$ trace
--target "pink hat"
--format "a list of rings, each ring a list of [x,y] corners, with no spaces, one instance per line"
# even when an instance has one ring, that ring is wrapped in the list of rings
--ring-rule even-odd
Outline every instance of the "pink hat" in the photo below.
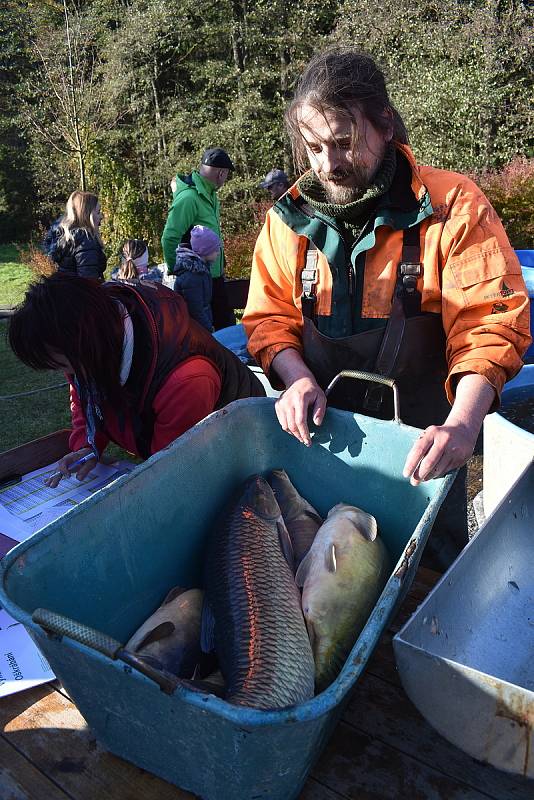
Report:
[[[191,250],[202,259],[220,248],[222,244],[221,240],[217,234],[209,228],[201,225],[195,225],[191,231]]]

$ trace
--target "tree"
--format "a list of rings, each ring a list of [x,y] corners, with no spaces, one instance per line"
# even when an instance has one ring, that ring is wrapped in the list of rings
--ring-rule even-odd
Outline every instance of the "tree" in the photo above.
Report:
[[[0,241],[5,242],[27,238],[33,225],[32,213],[34,209],[33,197],[34,193],[31,159],[28,144],[21,127],[17,106],[17,96],[21,83],[31,70],[31,60],[24,38],[24,16],[21,2],[9,0],[0,7],[0,36],[2,40],[2,46],[0,54],[0,84],[2,88],[0,103]]]
[[[398,0],[394,16],[379,0],[364,0],[357,6],[346,0],[340,10],[339,23],[331,39],[336,42],[350,42],[371,53],[386,70],[391,98],[403,115],[420,160],[453,169],[466,170],[503,165],[515,155],[528,154],[528,141],[532,142],[534,119],[531,101],[532,91],[532,64],[530,40],[533,18],[532,8],[525,2],[509,0],[422,0],[416,5],[407,0]]]
[[[80,6],[71,0],[48,3],[34,22],[30,46],[34,59],[39,65],[39,71],[31,75],[27,82],[27,96],[24,110],[27,123],[33,128],[34,134],[60,155],[76,162],[78,171],[79,189],[86,190],[87,156],[93,141],[97,138],[103,126],[104,115],[100,79],[100,55],[96,46],[94,30],[88,25]]]

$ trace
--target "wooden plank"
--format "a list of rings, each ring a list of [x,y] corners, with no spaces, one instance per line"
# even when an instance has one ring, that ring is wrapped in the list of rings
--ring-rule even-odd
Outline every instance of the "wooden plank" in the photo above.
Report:
[[[425,764],[497,800],[531,800],[534,795],[534,784],[529,780],[502,772],[488,765],[483,765],[447,741],[426,722],[401,688],[379,679],[367,673],[356,685],[354,694],[343,716],[343,720],[369,736],[399,750]]]
[[[39,770],[74,800],[130,800],[141,797],[145,800],[193,800],[194,796],[103,750],[93,736],[86,723],[74,705],[55,689],[39,687],[4,699],[0,704],[0,720],[3,739],[11,744]]]
[[[298,800],[342,800],[343,795],[320,783],[311,777],[306,783],[303,790],[299,796]]]
[[[21,475],[47,465],[59,459],[69,451],[68,442],[71,431],[67,428],[53,433],[4,452],[0,454],[0,482],[11,475]]]
[[[356,730],[342,721],[337,727],[331,740],[313,772],[314,778],[350,800],[488,800],[489,795],[478,791],[442,773],[395,749]]]
[[[63,694],[53,689],[40,687],[34,690],[5,698],[0,705],[0,719],[3,730],[2,738],[26,755],[28,762],[17,763],[17,774],[25,775],[28,767],[35,772],[35,765],[75,800],[92,800],[104,798],[111,800],[130,800],[141,796],[145,800],[192,800],[194,796],[103,750],[93,737],[85,722],[73,704]],[[340,800],[341,795],[313,779],[308,779],[299,800]],[[55,795],[36,795],[31,800],[55,800]]]
[[[366,668],[366,674],[373,674],[400,687],[400,683],[392,646],[392,640],[394,635],[405,623],[411,616],[425,598],[429,591],[437,582],[441,576],[435,571],[420,567],[408,594],[395,618],[381,638]]]
[[[13,747],[0,737],[0,799],[5,800],[70,800],[68,796],[43,775]]]

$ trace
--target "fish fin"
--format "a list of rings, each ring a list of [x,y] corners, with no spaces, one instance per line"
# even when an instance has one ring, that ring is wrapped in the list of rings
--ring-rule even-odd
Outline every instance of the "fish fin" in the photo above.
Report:
[[[201,648],[204,653],[209,653],[213,651],[215,647],[215,618],[209,603],[205,600],[202,607],[201,628]]]
[[[294,571],[294,553],[292,543],[286,526],[281,515],[277,521],[277,525],[280,544],[282,552],[292,572]]]
[[[370,542],[376,540],[378,530],[376,518],[371,514],[358,507],[353,507],[355,514],[354,522],[355,526],[361,535]]]
[[[311,563],[311,553],[309,550],[300,563],[295,576],[295,581],[296,585],[302,588],[304,585],[309,572],[310,567]]]
[[[173,623],[169,621],[161,623],[147,633],[137,645],[135,649],[139,651],[145,647],[169,636],[175,631],[175,627]]]
[[[325,567],[328,572],[335,573],[337,569],[337,564],[335,543],[331,543],[325,551]]]
[[[169,603],[177,597],[182,594],[189,590],[180,586],[176,586],[170,590],[161,604],[163,606]]]

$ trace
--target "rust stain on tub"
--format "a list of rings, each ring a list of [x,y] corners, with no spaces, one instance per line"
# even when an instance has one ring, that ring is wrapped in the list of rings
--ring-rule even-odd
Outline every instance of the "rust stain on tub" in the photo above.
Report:
[[[416,550],[417,545],[415,540],[411,540],[407,548],[401,565],[398,569],[394,574],[399,580],[403,580],[405,576],[409,566],[409,562]]]
[[[496,693],[496,705],[495,716],[512,722],[524,731],[525,747],[525,752],[523,764],[523,775],[528,778],[532,752],[531,744],[534,728],[534,703],[528,700],[518,691],[505,691],[505,687],[498,680],[484,675],[483,679]]]

